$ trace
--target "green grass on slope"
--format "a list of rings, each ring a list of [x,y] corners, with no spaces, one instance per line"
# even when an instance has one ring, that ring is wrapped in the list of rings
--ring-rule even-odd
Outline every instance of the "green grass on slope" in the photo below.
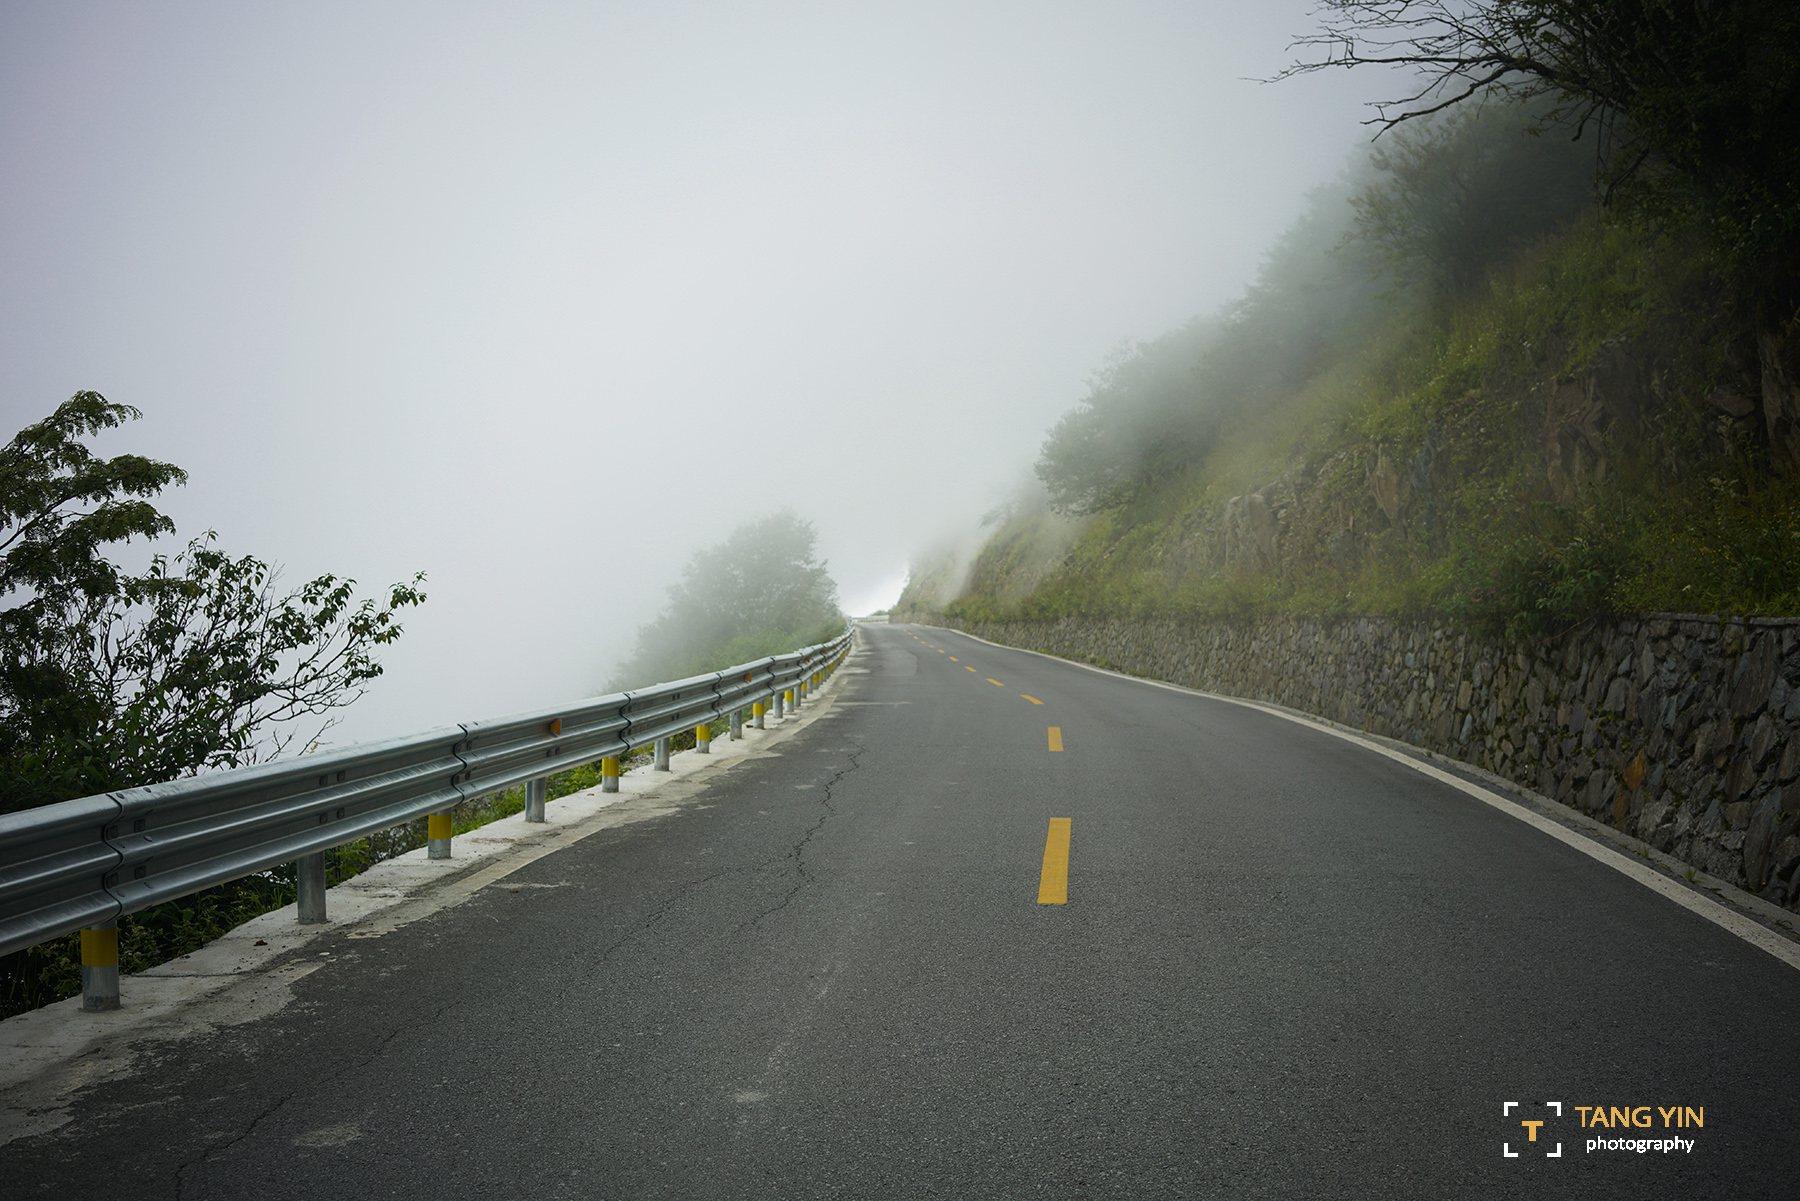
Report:
[[[1706,397],[1755,356],[1731,345],[1740,328],[1712,262],[1689,243],[1653,239],[1595,217],[1516,260],[1479,295],[1432,314],[1397,312],[1385,335],[1316,376],[1303,390],[1240,421],[1203,461],[1163,480],[1131,504],[1093,517],[1057,563],[1032,560],[1027,516],[1001,527],[978,558],[968,591],[948,611],[970,618],[1052,618],[1066,614],[1240,616],[1262,613],[1444,615],[1484,626],[1549,631],[1607,612],[1681,611],[1774,614],[1800,613],[1800,489],[1767,470],[1752,422],[1727,420]],[[1605,475],[1589,470],[1572,498],[1557,504],[1547,483],[1547,421],[1559,382],[1564,395],[1606,395]],[[1223,562],[1217,530],[1228,500],[1256,490],[1284,506],[1282,543],[1273,570]],[[1432,468],[1398,525],[1389,525],[1371,500],[1370,473],[1384,455],[1401,475],[1427,451]]]

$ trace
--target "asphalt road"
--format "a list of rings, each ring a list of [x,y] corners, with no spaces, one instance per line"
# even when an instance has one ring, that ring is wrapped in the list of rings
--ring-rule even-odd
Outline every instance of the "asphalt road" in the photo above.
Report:
[[[1791,1052],[1800,1023],[1800,975],[1705,920],[1481,802],[1328,734],[1222,701],[1169,691],[921,627],[869,627],[827,714],[770,754],[732,766],[675,814],[597,834],[440,913],[377,939],[328,936],[329,964],[296,984],[296,1001],[269,1019],[176,1043],[138,1074],[90,1089],[61,1129],[0,1148],[0,1193],[7,1197],[592,1198],[1784,1197],[1800,1195],[1800,1104]],[[1070,820],[1066,905],[1038,903],[1053,818]],[[1594,1137],[1694,1140],[1674,1154],[1584,1150]],[[1575,1106],[1635,1109],[1651,1128],[1585,1128]],[[1704,1126],[1662,1128],[1667,1108],[1703,1112]]]

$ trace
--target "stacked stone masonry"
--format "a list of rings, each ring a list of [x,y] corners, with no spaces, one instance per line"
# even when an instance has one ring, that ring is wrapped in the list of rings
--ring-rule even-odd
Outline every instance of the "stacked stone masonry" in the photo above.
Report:
[[[939,616],[928,620],[996,641],[1214,692],[1280,704],[1467,761],[1598,818],[1685,862],[1794,911],[1800,905],[1800,621],[1654,615],[1583,627],[1551,640],[1502,640],[1446,625],[1371,618],[1322,619],[1272,618],[1222,624],[1070,618],[1052,622],[974,622]]]

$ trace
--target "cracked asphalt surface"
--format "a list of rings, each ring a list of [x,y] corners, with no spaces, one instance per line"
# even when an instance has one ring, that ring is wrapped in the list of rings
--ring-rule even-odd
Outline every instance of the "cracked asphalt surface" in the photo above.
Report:
[[[1158,690],[924,628],[874,627],[815,725],[716,776],[673,814],[602,831],[533,862],[467,901],[372,940],[337,932],[305,951],[326,965],[295,983],[293,1003],[259,1021],[152,1047],[132,1075],[89,1088],[61,1129],[0,1147],[4,1197],[297,1198],[1323,1197],[1791,1197],[1800,1106],[1779,1032],[1800,1028],[1794,970],[1599,865],[1471,799],[1325,734],[1221,702]],[[1543,1134],[1577,1142],[1559,1159],[1501,1157],[1524,1136],[1501,1102],[1705,1107],[1692,1154],[1583,1153],[1573,1114]],[[1073,820],[1068,905],[1035,904],[1048,819]],[[1052,724],[1068,749],[1046,751]]]

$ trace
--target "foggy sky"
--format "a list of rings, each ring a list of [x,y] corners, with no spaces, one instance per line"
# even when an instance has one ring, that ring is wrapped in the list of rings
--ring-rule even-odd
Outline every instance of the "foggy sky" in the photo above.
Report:
[[[0,11],[0,399],[9,435],[82,388],[145,412],[99,445],[176,461],[192,481],[160,499],[185,538],[216,528],[224,549],[280,561],[291,584],[329,570],[377,587],[426,570],[429,596],[337,741],[401,733],[585,695],[601,685],[693,550],[784,504],[815,523],[846,607],[862,612],[895,598],[910,554],[990,509],[1027,472],[1045,432],[1120,338],[1149,338],[1238,294],[1269,243],[1367,136],[1361,102],[1384,90],[1381,78],[1332,73],[1268,87],[1245,80],[1283,66],[1290,37],[1311,28],[1307,2],[465,5],[434,3],[5,5]]]

